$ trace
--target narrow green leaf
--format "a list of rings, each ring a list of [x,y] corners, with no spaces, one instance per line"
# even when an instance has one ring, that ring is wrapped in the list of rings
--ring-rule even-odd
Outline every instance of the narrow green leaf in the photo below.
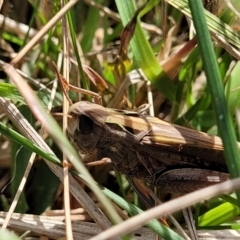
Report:
[[[215,115],[220,135],[222,139],[224,147],[224,151],[229,172],[233,178],[240,177],[240,163],[239,152],[237,146],[237,141],[232,122],[231,121],[226,101],[222,82],[218,66],[211,39],[210,34],[207,27],[206,20],[204,14],[204,9],[201,0],[189,0],[189,6],[191,10],[193,18],[194,25],[196,29],[196,33],[198,44],[201,54],[208,85],[210,90],[213,107],[214,107]],[[240,205],[240,193],[238,193],[238,200]]]
[[[87,17],[85,22],[84,23],[83,37],[81,40],[81,46],[84,54],[90,51],[91,50],[94,37],[94,36],[99,24],[100,14],[99,10],[95,8],[91,7],[90,7],[88,11]],[[102,1],[98,0],[97,3],[101,3],[102,5]]]
[[[226,93],[228,100],[228,106],[230,110],[231,114],[235,114],[236,109],[240,107],[240,85],[239,78],[240,66],[240,62],[237,62],[227,80],[226,89]]]
[[[201,226],[216,226],[226,222],[230,220],[240,214],[240,208],[228,202],[222,204],[217,207],[212,209],[198,218],[198,225]]]
[[[12,169],[12,179],[13,179],[11,184],[12,196],[16,194],[25,172],[32,153],[32,151],[26,148],[23,148],[21,144],[17,144],[19,143],[13,141],[12,144],[12,160],[13,158],[12,164],[13,168]],[[26,213],[27,209],[28,211],[29,209],[26,197],[25,191],[24,189],[20,197],[15,210],[20,213]],[[32,114],[29,109],[26,105],[19,106],[19,110],[28,121],[32,124],[33,122],[33,118]]]
[[[69,10],[67,13],[67,19],[69,26],[69,28],[71,36],[73,46],[75,55],[78,65],[79,72],[80,74],[81,80],[83,84],[84,89],[88,89],[87,81],[86,80],[83,69],[79,53],[76,40],[76,36],[72,20],[71,13]]]
[[[29,140],[18,133],[1,122],[0,123],[0,131],[1,133],[14,141],[36,153],[40,156],[52,162],[61,166],[62,166],[61,161],[54,155],[47,153],[37,146],[29,141]]]
[[[16,101],[26,104],[24,98],[22,97],[17,89],[14,85],[6,83],[1,82],[0,85],[0,97],[4,97],[10,99],[14,101]]]
[[[43,213],[47,208],[51,207],[55,197],[56,191],[59,185],[60,181],[58,177],[52,172],[44,161],[36,161],[34,167],[34,174],[32,174],[30,183],[28,183],[29,187],[28,190],[27,199],[31,213],[34,214],[39,215]]]
[[[143,71],[146,76],[151,82],[155,88],[159,90],[163,95],[172,101],[174,101],[176,88],[173,83],[168,77],[163,70],[159,63],[155,57],[150,45],[146,38],[145,34],[138,21],[135,31],[134,35],[130,43],[134,58],[137,64]],[[133,16],[135,11],[135,4],[133,0],[115,0],[122,22],[124,26],[130,21]]]

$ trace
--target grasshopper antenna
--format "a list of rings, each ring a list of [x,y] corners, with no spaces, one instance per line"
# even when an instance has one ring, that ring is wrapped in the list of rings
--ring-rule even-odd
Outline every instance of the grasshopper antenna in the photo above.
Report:
[[[94,100],[94,102],[100,105],[102,105],[102,100],[100,95],[99,94],[89,90],[84,90],[86,89],[76,87],[68,83],[64,77],[60,74],[55,63],[53,62],[52,62],[55,72],[62,89],[64,94],[69,102],[70,106],[73,105],[73,104],[70,98],[69,97],[68,93],[69,89],[73,90],[73,91],[81,93],[87,95],[91,96]]]
[[[56,75],[60,84],[64,94],[68,101],[70,106],[73,105],[73,104],[70,98],[69,97],[68,93],[69,89],[69,85],[66,80],[59,72],[55,63],[53,62],[52,62]]]

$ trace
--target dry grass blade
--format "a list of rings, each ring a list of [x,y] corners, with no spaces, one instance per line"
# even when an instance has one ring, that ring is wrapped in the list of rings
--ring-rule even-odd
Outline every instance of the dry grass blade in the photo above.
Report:
[[[65,153],[63,153],[63,164],[64,170],[63,168],[64,176],[64,204],[66,223],[66,235],[67,239],[72,240],[73,240],[72,225],[70,214],[70,205],[69,184],[69,165],[67,157]],[[69,73],[70,57],[69,28],[66,20],[66,16],[65,15],[62,17],[63,35],[63,76],[66,80],[67,84],[69,84]],[[69,100],[71,101],[69,97],[65,94],[63,96],[63,131],[65,134],[68,124],[68,122],[67,113],[69,109],[69,104],[70,104]],[[66,1],[61,0],[61,5],[62,9],[65,5]],[[59,73],[58,76],[59,78]]]
[[[20,232],[30,231],[34,234],[38,236],[45,236],[52,239],[59,239],[65,237],[65,225],[62,219],[57,217],[40,216],[27,214],[20,214],[14,213],[10,222],[10,228],[14,229]],[[78,240],[84,239],[88,239],[102,232],[102,229],[99,228],[97,224],[93,223],[83,222],[73,222],[73,233],[74,239]],[[239,239],[239,234],[237,234],[232,230],[218,231],[220,230],[214,231],[199,230],[198,235],[199,239],[204,240],[222,239],[235,240]],[[156,234],[146,227],[142,227],[132,232],[132,236],[133,236],[135,240],[139,240],[154,239]],[[4,220],[6,216],[6,212],[0,212],[0,226]],[[163,240],[160,237],[159,240]]]
[[[51,239],[59,239],[65,237],[65,224],[64,220],[59,217],[40,216],[27,214],[22,214],[14,213],[10,222],[9,227],[16,230],[20,232],[31,231],[32,234],[39,236],[43,235]],[[72,225],[73,229],[73,236],[75,240],[83,240],[88,239],[102,232],[102,230],[97,224],[89,222],[73,221]],[[133,236],[135,240],[140,240],[153,239],[155,235],[150,229],[144,227],[132,232],[132,236]],[[0,224],[1,226],[6,216],[6,212],[0,212]],[[115,240],[121,238],[111,238]]]

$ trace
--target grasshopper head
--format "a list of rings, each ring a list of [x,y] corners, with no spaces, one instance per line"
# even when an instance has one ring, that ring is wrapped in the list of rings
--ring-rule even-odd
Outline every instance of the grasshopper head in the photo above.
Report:
[[[106,117],[106,112],[105,108],[99,105],[88,102],[82,101],[72,105],[69,110],[69,114],[71,117],[69,120],[67,131],[67,134],[69,138],[82,154],[90,153],[94,151],[98,142],[101,138]]]

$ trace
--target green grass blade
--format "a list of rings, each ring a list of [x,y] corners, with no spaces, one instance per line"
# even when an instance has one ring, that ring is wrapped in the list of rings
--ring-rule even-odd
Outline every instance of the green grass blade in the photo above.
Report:
[[[69,26],[70,33],[74,50],[75,55],[78,65],[78,67],[81,79],[84,89],[89,89],[87,83],[84,73],[80,57],[79,52],[77,46],[76,40],[76,36],[72,20],[71,13],[69,10],[67,13],[67,19]]]
[[[239,80],[240,62],[237,62],[230,74],[227,80],[226,87],[226,94],[228,101],[228,105],[230,112],[230,113],[234,115],[237,108],[239,109],[240,105],[240,95]]]
[[[13,233],[13,232],[6,229],[1,229],[0,232],[0,239],[16,240],[18,240],[23,239],[19,237]]]
[[[209,12],[205,10],[203,11],[206,17],[207,23],[207,25],[210,31],[225,38],[227,42],[231,43],[234,47],[239,48],[240,48],[240,38],[239,34],[235,31],[228,25],[226,24],[217,17]],[[192,17],[191,12],[188,5],[188,1],[186,0],[177,0],[179,1],[173,0],[166,0],[167,2],[176,8],[187,16],[191,18]]]
[[[91,51],[93,43],[95,33],[98,27],[100,18],[100,13],[98,9],[91,7],[90,7],[88,11],[86,20],[84,23],[84,32],[83,36],[81,40],[81,45],[83,53],[85,54]],[[95,2],[102,4],[104,2],[99,0]]]
[[[61,161],[54,155],[47,153],[43,150],[31,142],[26,138],[21,135],[1,122],[0,123],[0,132],[4,135],[21,145],[30,150],[36,153],[40,156],[52,162],[61,166],[62,166]]]
[[[122,198],[116,194],[105,188],[102,188],[102,192],[110,199],[123,209],[128,212],[131,216],[134,216],[139,214],[143,211],[132,204],[126,201]],[[149,221],[146,225],[164,239],[173,239],[175,240],[180,239],[178,240],[183,239],[182,237],[169,228],[161,224],[156,219],[152,219],[154,220]]]
[[[7,83],[5,83],[1,82],[0,85],[0,97],[3,97],[8,98],[14,101],[17,101],[21,103],[26,104],[24,99],[20,94],[18,90],[14,85]]]
[[[204,9],[201,0],[189,0],[189,4],[192,14],[194,23],[196,30],[198,43],[202,58],[208,85],[210,90],[213,105],[216,119],[219,131],[221,137],[223,142],[227,165],[230,173],[233,178],[240,177],[240,169],[239,152],[237,146],[237,142],[236,137],[232,123],[230,117],[228,110],[221,78],[211,39],[210,34],[207,27],[206,20],[204,14]],[[239,205],[240,203],[240,192],[238,195]]]
[[[146,37],[138,21],[135,31],[134,35],[130,43],[134,58],[137,64],[143,71],[146,76],[151,82],[155,88],[159,90],[165,97],[174,102],[175,97],[175,93],[176,89],[173,83],[164,72],[162,68],[155,57],[150,45],[146,38]],[[133,0],[115,0],[122,22],[124,26],[130,21],[134,14],[135,10],[135,5]]]
[[[200,227],[207,226],[216,226],[226,222],[230,220],[240,214],[240,208],[228,202],[222,204],[217,207],[212,209],[206,213],[202,215],[198,218],[198,223]]]

